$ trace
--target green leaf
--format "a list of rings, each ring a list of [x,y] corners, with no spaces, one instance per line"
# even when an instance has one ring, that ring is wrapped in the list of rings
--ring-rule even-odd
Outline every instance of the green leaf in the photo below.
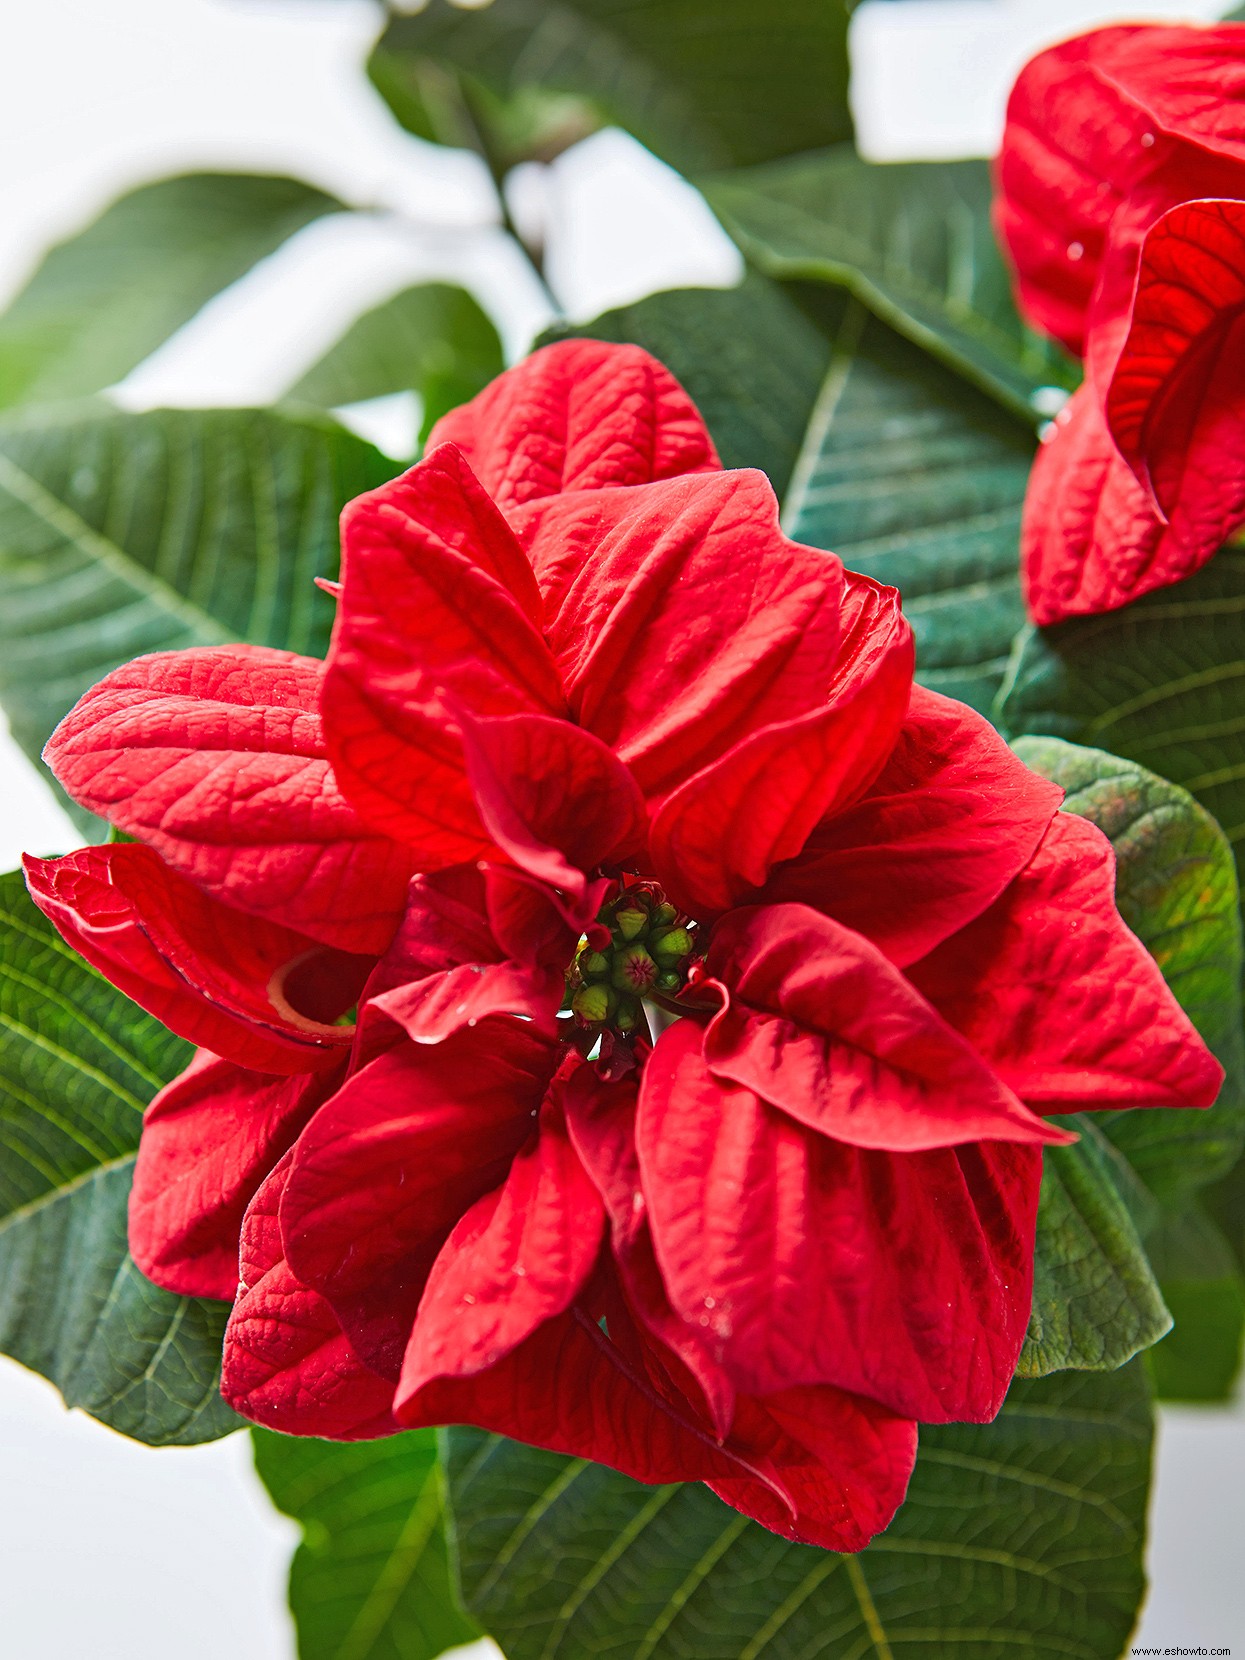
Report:
[[[1100,1125],[1127,1157],[1149,1189],[1165,1203],[1177,1206],[1200,1186],[1226,1175],[1238,1158],[1245,1135],[1245,1099],[1240,1012],[1241,938],[1238,885],[1229,847],[1213,818],[1178,786],[1147,772],[1138,760],[1078,750],[1051,738],[1015,742],[1021,758],[1068,789],[1067,807],[1097,822],[1115,845],[1118,860],[1117,901],[1124,919],[1154,954],[1178,999],[1228,1072],[1218,1103],[1207,1112],[1147,1110],[1103,1115]],[[1163,669],[1163,645],[1156,633],[1146,644],[1160,657],[1157,662],[1138,646],[1130,679],[1135,687]],[[1098,736],[1093,706],[1086,694],[1079,725]],[[1122,688],[1127,671],[1108,662],[1104,673]],[[1032,718],[1032,724],[1056,726],[1052,711]],[[1178,612],[1193,602],[1175,596],[1166,606]],[[1088,675],[1098,680],[1088,655],[1080,659]],[[1202,722],[1212,725],[1214,713],[1202,706]],[[1010,695],[1003,705],[1018,713],[1018,701]],[[1152,752],[1161,745],[1135,745]]]
[[[134,1266],[126,1247],[126,1208],[144,1104],[187,1063],[191,1049],[108,985],[70,950],[31,903],[19,872],[0,877],[0,1349],[53,1381],[66,1400],[126,1434],[150,1444],[185,1444],[218,1438],[240,1423],[219,1396],[219,1366],[226,1305],[172,1296],[148,1283]]]
[[[291,389],[287,397],[329,409],[407,390],[416,392],[423,402],[423,435],[448,410],[471,399],[505,367],[497,330],[472,296],[459,287],[434,283],[411,288],[360,316],[340,340]]]
[[[1121,1653],[1144,1589],[1142,1559],[1152,1426],[1144,1371],[1136,1363],[1111,1374],[1073,1373],[1015,1384],[995,1424],[925,1429],[909,1496],[889,1530],[856,1558],[789,1544],[736,1514],[698,1485],[644,1488],[603,1467],[539,1452],[470,1429],[449,1431],[447,1468],[461,1575],[467,1605],[513,1660],[608,1655],[614,1660],[803,1660],[832,1653],[839,1660],[979,1660],[1022,1653],[1034,1660],[1100,1660]]]
[[[750,171],[699,181],[711,205],[752,263],[771,277],[818,280],[846,288],[883,320],[1032,422],[1036,413],[1052,413],[1032,397],[1039,388],[1075,386],[1080,371],[1058,349],[1022,325],[1013,303],[1008,272],[995,241],[989,217],[991,187],[988,164],[980,161],[873,164],[862,160],[848,144],[814,154],[796,157]]]
[[[753,0],[721,0],[708,12],[701,0],[585,0],[495,0],[483,9],[430,0],[416,15],[392,17],[372,56],[368,72],[402,124],[422,138],[487,149],[502,168],[530,154],[547,157],[594,126],[618,124],[682,172],[753,164],[849,138],[847,30],[852,0],[774,0],[761,12]]]
[[[0,611],[0,697],[19,743],[35,759],[55,724],[83,692],[111,668],[143,652],[245,640],[323,656],[333,621],[333,602],[315,588],[314,577],[335,575],[338,561],[337,517],[345,501],[391,476],[395,464],[326,418],[259,411],[160,411],[132,415],[101,404],[30,412],[0,424],[0,577],[6,600]]]
[[[1147,1357],[1158,1395],[1165,1400],[1208,1403],[1229,1401],[1240,1369],[1245,1331],[1245,1282],[1228,1241],[1197,1205],[1177,1215],[1166,1215],[1147,1239],[1147,1247],[1175,1320],[1175,1328]]]
[[[1187,1279],[1223,1281],[1220,1262],[1191,1275],[1189,1250],[1173,1274],[1155,1254],[1174,1226],[1187,1231],[1190,1195],[1233,1167],[1245,1135],[1245,1046],[1239,1014],[1242,952],[1237,886],[1231,851],[1214,820],[1186,792],[1123,759],[1056,739],[1026,738],[1013,745],[1027,765],[1066,788],[1065,808],[1095,822],[1111,840],[1117,856],[1116,897],[1122,916],[1155,957],[1174,993],[1226,1068],[1220,1099],[1209,1111],[1142,1109],[1066,1120],[1083,1138],[1076,1147],[1047,1151],[1038,1229],[1034,1311],[1020,1370],[1030,1376],[1058,1367],[1108,1367],[1158,1340],[1168,1328],[1165,1301],[1178,1321],[1180,1305],[1194,1318],[1200,1290],[1186,1288]],[[1196,1340],[1188,1330],[1171,1343],[1160,1376],[1201,1362],[1179,1360]],[[1228,1253],[1228,1279],[1237,1272]]]
[[[435,1431],[418,1431],[370,1442],[347,1444],[284,1436],[258,1429],[252,1431],[256,1468],[277,1507],[301,1525],[304,1536],[291,1566],[289,1601],[297,1628],[299,1660],[434,1660],[447,1648],[468,1642],[480,1634],[456,1603],[449,1572]]]
[[[1078,1115],[1062,1121],[1082,1137],[1076,1145],[1045,1149],[1036,1247],[1033,1307],[1028,1332],[1017,1370],[1020,1377],[1037,1377],[1065,1369],[1111,1371],[1159,1341],[1171,1329],[1172,1321],[1136,1227],[1116,1185],[1118,1156],[1092,1120]]]
[[[552,329],[543,340],[574,336],[640,345],[668,366],[689,392],[705,419],[726,467],[757,467],[766,472],[780,496],[785,490],[805,440],[806,427],[829,364],[830,343],[824,331],[780,285],[753,273],[738,288],[669,290],[601,315],[582,326]]]
[[[297,180],[281,177],[207,173],[165,179],[123,195],[86,229],[51,249],[29,282],[0,319],[0,405],[72,397],[97,391],[121,379],[210,300],[310,221],[342,206],[334,198]]]
[[[792,538],[836,551],[848,567],[900,588],[917,643],[917,679],[931,688],[986,711],[1003,679],[1016,631],[1025,621],[1017,574],[1017,548],[1022,503],[1034,446],[1031,434],[1022,424],[869,314],[853,299],[844,312],[784,504],[783,525]]]

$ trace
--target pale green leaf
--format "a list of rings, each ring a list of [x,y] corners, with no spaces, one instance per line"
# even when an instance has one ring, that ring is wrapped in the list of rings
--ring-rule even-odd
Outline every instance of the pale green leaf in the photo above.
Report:
[[[291,178],[205,172],[165,179],[123,195],[86,229],[52,248],[0,320],[0,405],[71,397],[95,392],[121,379],[213,297],[311,221],[342,206],[326,193]]]
[[[720,0],[710,9],[694,0],[495,0],[483,9],[433,0],[412,16],[391,16],[368,69],[399,120],[422,138],[487,149],[502,167],[529,155],[548,157],[595,125],[617,124],[682,171],[746,165],[836,142],[849,136],[847,29],[852,0],[775,0],[762,12],[752,0]]]
[[[463,289],[435,282],[408,289],[359,317],[340,340],[289,389],[288,398],[329,409],[408,390],[416,392],[423,402],[423,433],[447,410],[469,400],[505,368],[498,332],[475,300]]]
[[[304,1536],[291,1565],[289,1600],[297,1629],[299,1660],[435,1660],[446,1648],[470,1642],[478,1630],[459,1608],[450,1581],[435,1431],[418,1431],[369,1442],[344,1444],[283,1436],[253,1429],[256,1468],[277,1507],[301,1525]]]

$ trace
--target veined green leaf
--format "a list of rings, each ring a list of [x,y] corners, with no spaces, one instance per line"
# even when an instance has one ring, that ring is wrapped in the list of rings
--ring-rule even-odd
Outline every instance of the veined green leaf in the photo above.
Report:
[[[1063,1370],[1112,1371],[1164,1337],[1173,1323],[1135,1223],[1117,1188],[1119,1158],[1094,1120],[1082,1114],[1062,1121],[1082,1138],[1076,1145],[1045,1149],[1035,1259],[1033,1306],[1026,1341],[1018,1366],[1018,1376],[1032,1378]]]
[[[1065,809],[1090,819],[1109,837],[1117,854],[1116,897],[1122,916],[1155,957],[1175,995],[1226,1068],[1220,1099],[1209,1111],[1154,1108],[1080,1115],[1065,1121],[1082,1135],[1079,1145],[1047,1151],[1036,1250],[1034,1308],[1021,1371],[1034,1376],[1057,1367],[1112,1367],[1157,1341],[1168,1328],[1167,1293],[1180,1300],[1180,1285],[1148,1258],[1151,1244],[1186,1211],[1194,1191],[1231,1169],[1245,1137],[1245,1048],[1239,1015],[1242,950],[1236,875],[1230,849],[1214,820],[1183,790],[1123,759],[1052,738],[1017,739],[1015,748],[1026,764],[1066,788]]]
[[[1024,326],[1014,306],[1007,269],[994,238],[989,215],[991,184],[986,161],[870,164],[846,144],[750,170],[698,181],[715,210],[752,264],[772,277],[824,281],[847,289],[888,324],[1030,421],[1053,412],[1033,396],[1041,388],[1071,388],[1080,372],[1060,351]]]
[[[417,1431],[376,1441],[345,1444],[284,1436],[258,1429],[252,1430],[256,1467],[276,1506],[300,1524],[305,1534],[291,1566],[289,1601],[297,1628],[299,1660],[434,1660],[447,1648],[471,1641],[479,1632],[457,1604],[449,1572],[435,1431]]]
[[[1121,1652],[1145,1585],[1141,1566],[1152,1426],[1144,1372],[1138,1362],[1111,1374],[1073,1373],[1015,1384],[995,1424],[926,1429],[908,1498],[889,1530],[856,1558],[790,1544],[736,1514],[698,1485],[645,1488],[603,1467],[547,1454],[472,1430],[449,1431],[447,1470],[459,1565],[466,1604],[513,1660],[564,1660],[598,1654],[621,1660],[805,1660],[818,1653],[846,1660],[969,1660],[1021,1653],[1035,1660],[1100,1660]]]
[[[245,410],[124,413],[102,404],[45,409],[0,423],[0,577],[6,596],[0,612],[0,695],[17,739],[33,758],[74,701],[109,669],[143,652],[244,640],[322,656],[332,627],[333,602],[315,588],[314,577],[335,575],[338,562],[337,516],[347,499],[391,477],[396,465],[327,418]]]
[[[836,551],[848,567],[900,588],[917,643],[917,677],[925,686],[987,710],[1005,671],[1015,633],[1025,620],[1017,576],[1017,547],[1021,509],[1034,440],[1023,425],[873,317],[856,300],[849,301],[835,336],[826,373],[807,420],[802,447],[784,502],[783,525],[792,538]]]
[[[290,178],[204,172],[166,179],[124,194],[83,231],[52,248],[25,287],[0,319],[0,405],[65,398],[96,392],[121,379],[211,299],[309,222],[343,206],[326,193]]]
[[[417,392],[423,403],[423,435],[448,410],[471,399],[504,368],[502,349],[495,327],[471,295],[461,288],[434,283],[410,288],[359,317],[340,340],[291,387],[287,397],[329,409],[407,390]]]
[[[147,1282],[131,1262],[126,1245],[127,1200],[144,1107],[153,1094],[185,1065],[191,1049],[117,992],[67,948],[28,898],[20,873],[0,877],[0,1349],[56,1383],[67,1403],[148,1444],[183,1444],[215,1439],[240,1423],[219,1395],[220,1353],[227,1306],[168,1294]]]
[[[495,0],[482,10],[433,0],[414,15],[391,17],[368,66],[373,80],[400,121],[418,136],[440,142],[486,148],[502,168],[532,154],[546,158],[596,125],[618,124],[675,167],[685,171],[753,164],[849,138],[847,27],[853,0],[774,0],[761,12],[752,0],[721,0],[709,11],[697,0],[534,0]]]

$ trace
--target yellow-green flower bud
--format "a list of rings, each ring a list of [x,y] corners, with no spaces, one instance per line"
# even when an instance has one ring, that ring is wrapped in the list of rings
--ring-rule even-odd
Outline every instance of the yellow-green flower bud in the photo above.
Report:
[[[645,930],[649,922],[648,911],[632,904],[620,909],[614,915],[614,925],[625,941],[633,941]]]
[[[603,953],[594,951],[584,951],[578,959],[578,967],[586,979],[598,978],[607,974],[609,970],[609,960]]]
[[[689,954],[692,948],[692,939],[687,929],[679,927],[662,931],[651,938],[649,942],[649,949],[653,956],[663,965],[678,962]]]
[[[617,996],[607,985],[597,983],[582,987],[572,999],[572,1009],[581,1020],[591,1024],[601,1023],[607,1020],[618,1004]]]

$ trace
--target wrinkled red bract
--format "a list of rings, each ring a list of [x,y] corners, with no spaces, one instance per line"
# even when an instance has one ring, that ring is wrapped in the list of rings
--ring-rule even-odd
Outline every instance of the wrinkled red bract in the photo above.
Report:
[[[1112,850],[969,709],[912,685],[912,638],[894,593],[783,537],[765,478],[722,470],[693,406],[665,369],[634,349],[579,342],[544,349],[440,424],[426,460],[346,510],[338,623],[327,665],[235,648],[141,658],[86,695],[48,748],[65,787],[140,840],[28,865],[34,898],[87,958],[204,1052],[150,1107],[130,1207],[134,1257],[160,1285],[232,1299],[222,1386],[240,1412],[282,1431],[347,1439],[461,1421],[612,1465],[645,1482],[699,1480],[767,1528],[835,1550],[860,1550],[901,1503],[915,1454],[917,1421],[989,1420],[1003,1402],[1029,1319],[1042,1145],[1068,1139],[1044,1115],[1083,1106],[1209,1105],[1222,1074],[1114,907]]]
[[[1227,23],[1214,28],[1129,25],[1097,30],[1039,54],[1022,73],[1012,94],[997,176],[996,222],[1014,265],[1018,299],[1028,318],[1086,359],[1086,384],[1048,434],[1026,505],[1022,557],[1028,605],[1039,624],[1110,609],[1195,573],[1245,519],[1245,450],[1241,385],[1245,338],[1241,261],[1245,246],[1245,124],[1239,115],[1245,83],[1245,26]]]

